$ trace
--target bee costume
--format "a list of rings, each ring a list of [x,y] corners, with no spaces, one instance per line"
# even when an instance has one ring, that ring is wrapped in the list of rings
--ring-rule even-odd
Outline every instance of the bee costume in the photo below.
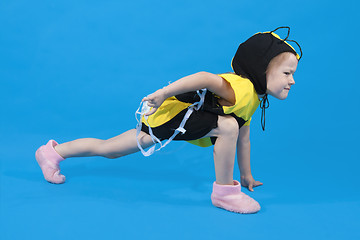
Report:
[[[269,103],[267,97],[266,72],[268,65],[272,59],[281,53],[286,52],[290,52],[296,55],[297,59],[300,60],[302,53],[300,46],[296,41],[286,39],[289,37],[290,27],[280,27],[270,32],[257,33],[239,46],[235,55],[232,61],[232,66],[234,73],[219,74],[220,77],[229,82],[235,94],[236,100],[235,104],[231,106],[222,106],[218,103],[219,97],[213,93],[204,89],[194,92],[190,92],[174,96],[166,99],[154,114],[146,117],[144,115],[148,110],[146,103],[141,103],[136,115],[139,114],[137,129],[137,139],[140,131],[145,132],[151,136],[154,143],[160,144],[160,148],[156,149],[156,144],[146,152],[142,148],[138,140],[138,146],[144,155],[148,156],[164,147],[173,140],[184,140],[199,146],[206,147],[215,144],[216,137],[202,138],[213,129],[217,127],[218,116],[229,115],[234,117],[238,121],[239,128],[250,125],[251,117],[260,104],[262,109],[261,121],[263,130],[265,130],[265,109],[269,107]],[[281,28],[288,28],[287,38],[283,39],[273,32]],[[287,41],[295,42],[299,47],[301,55],[300,57],[294,49]],[[264,95],[261,101],[258,95]],[[168,139],[164,144],[160,141]]]

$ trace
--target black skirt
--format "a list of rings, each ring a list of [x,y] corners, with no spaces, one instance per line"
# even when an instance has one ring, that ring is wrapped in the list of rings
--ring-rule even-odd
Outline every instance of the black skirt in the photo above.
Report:
[[[186,131],[184,134],[180,133],[173,140],[183,140],[187,141],[199,139],[203,137],[211,131],[212,129],[217,128],[218,115],[213,113],[201,110],[198,111],[194,110],[187,121],[184,127]],[[169,139],[173,135],[175,130],[179,127],[188,109],[185,109],[182,111],[173,118],[164,124],[160,126],[152,128],[153,134],[161,140]],[[143,123],[141,130],[149,135],[149,127]]]
[[[205,100],[203,105],[198,111],[194,110],[190,117],[187,121],[184,127],[186,131],[184,134],[179,133],[173,140],[183,140],[188,141],[200,139],[210,132],[213,129],[218,127],[217,120],[218,122],[218,116],[226,115],[218,102],[218,98],[214,96],[214,94],[209,91],[207,91],[205,96]],[[164,124],[160,126],[152,128],[154,135],[161,140],[169,139],[173,134],[175,130],[179,127],[188,109],[187,108],[183,110],[173,118]],[[196,92],[190,92],[174,96],[181,102],[193,103],[198,102],[200,99]],[[241,118],[232,113],[230,116],[234,117],[237,121],[240,129],[244,125],[245,121]],[[141,130],[149,135],[149,128],[143,122]],[[211,137],[211,141],[214,145],[217,137]]]

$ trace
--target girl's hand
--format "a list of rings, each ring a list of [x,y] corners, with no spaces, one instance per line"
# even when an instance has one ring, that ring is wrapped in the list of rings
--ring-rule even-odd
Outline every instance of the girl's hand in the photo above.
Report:
[[[147,105],[152,108],[150,111],[145,114],[145,116],[148,116],[156,112],[157,110],[166,99],[165,91],[162,89],[160,89],[153,93],[142,99],[142,102],[147,101]]]
[[[249,191],[254,191],[253,188],[254,187],[260,186],[264,184],[258,181],[255,181],[253,177],[251,175],[249,176],[241,176],[240,181],[241,179],[241,184],[243,187],[247,187]]]

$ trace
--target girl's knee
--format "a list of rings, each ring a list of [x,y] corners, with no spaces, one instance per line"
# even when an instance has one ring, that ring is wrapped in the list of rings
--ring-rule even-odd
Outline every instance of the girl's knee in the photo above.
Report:
[[[219,131],[219,135],[232,136],[237,137],[239,133],[239,127],[238,123],[234,117],[228,116],[222,116],[219,118],[218,125]]]
[[[106,158],[113,159],[120,157],[118,154],[114,152],[113,148],[111,146],[110,142],[106,140],[104,140],[97,146],[96,151],[98,156],[101,156]]]

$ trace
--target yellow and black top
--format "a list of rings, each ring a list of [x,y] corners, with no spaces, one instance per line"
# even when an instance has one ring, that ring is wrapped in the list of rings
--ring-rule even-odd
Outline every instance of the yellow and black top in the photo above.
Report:
[[[231,115],[236,119],[240,127],[250,124],[251,117],[259,105],[260,101],[253,85],[249,79],[242,77],[233,73],[219,74],[219,76],[229,82],[235,93],[236,101],[234,105],[230,106],[221,106],[218,102],[219,97],[209,91],[206,93],[204,105],[199,111],[194,111],[185,125],[186,132],[177,136],[174,140],[185,140],[193,144],[204,147],[210,146],[214,144],[214,139],[208,138],[201,138],[217,126],[218,115]],[[199,98],[195,91],[167,98],[164,102],[154,114],[149,116],[147,121],[156,137],[162,140],[167,139],[171,136],[182,120],[189,106],[193,103],[199,101]],[[148,128],[143,118],[142,131],[148,133]]]

